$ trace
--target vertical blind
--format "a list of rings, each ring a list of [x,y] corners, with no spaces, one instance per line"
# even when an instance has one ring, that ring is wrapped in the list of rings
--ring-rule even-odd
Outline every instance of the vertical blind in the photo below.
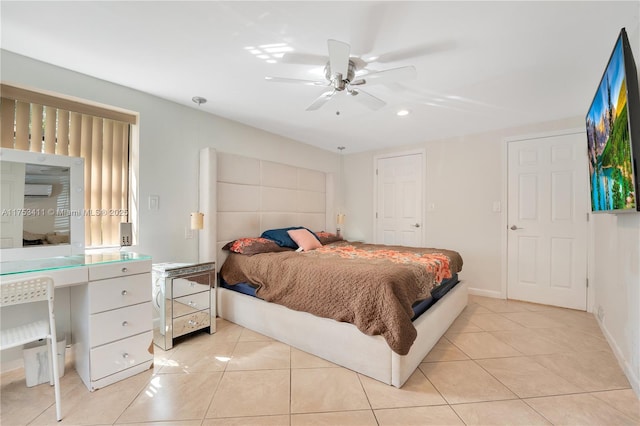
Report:
[[[24,91],[18,91],[19,96],[10,96],[13,91],[3,86],[0,110],[1,129],[0,136],[0,145],[4,148],[9,148],[84,158],[84,184],[85,245],[89,247],[119,245],[119,223],[128,221],[129,164],[130,117],[104,118],[110,114],[91,115],[97,111],[91,110],[87,113],[81,108],[75,108],[77,103],[64,100],[48,102],[50,97],[45,95],[40,97],[40,103],[24,100],[32,96],[24,96]]]

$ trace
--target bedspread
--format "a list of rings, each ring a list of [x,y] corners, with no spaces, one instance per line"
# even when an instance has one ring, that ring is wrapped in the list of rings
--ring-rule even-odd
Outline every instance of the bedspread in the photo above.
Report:
[[[411,320],[413,316],[412,304],[416,301],[426,298],[437,283],[460,271],[463,261],[458,253],[448,250],[387,246],[343,242],[330,244],[309,252],[286,252],[257,254],[252,256],[230,253],[219,274],[230,285],[247,282],[258,286],[257,296],[267,301],[277,303],[292,309],[353,324],[362,332],[369,335],[382,335],[392,350],[401,355],[407,354],[417,334]]]

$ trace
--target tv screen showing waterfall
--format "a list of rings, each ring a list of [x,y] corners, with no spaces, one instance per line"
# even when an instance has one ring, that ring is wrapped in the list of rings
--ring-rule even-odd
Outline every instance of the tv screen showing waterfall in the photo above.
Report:
[[[640,154],[640,95],[638,91],[638,78],[626,32],[623,27],[617,40],[586,117],[586,130],[588,142],[588,151],[592,212],[633,212],[640,211],[638,196],[638,158]]]

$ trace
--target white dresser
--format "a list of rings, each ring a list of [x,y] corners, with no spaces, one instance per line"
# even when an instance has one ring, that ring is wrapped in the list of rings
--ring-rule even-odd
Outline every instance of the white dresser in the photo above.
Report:
[[[53,277],[56,287],[68,287],[70,295],[70,330],[76,370],[88,389],[93,391],[141,372],[150,368],[153,362],[153,341],[151,291],[150,292],[152,257],[125,252],[90,255],[82,255],[1,263],[1,279],[11,279],[19,276],[47,275]]]
[[[88,284],[71,288],[71,304],[72,308],[71,325],[76,361],[76,369],[86,386],[91,390],[100,388],[150,368],[153,359],[152,342],[153,341],[151,295],[149,288],[151,280],[151,259],[90,266],[88,270]]]

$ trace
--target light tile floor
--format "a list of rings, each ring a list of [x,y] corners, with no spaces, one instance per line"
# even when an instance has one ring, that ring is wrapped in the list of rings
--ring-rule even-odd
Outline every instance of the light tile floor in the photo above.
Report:
[[[63,400],[63,424],[76,425],[134,424],[187,426],[244,425],[640,425],[640,403],[591,314],[539,305],[471,296],[469,305],[402,388],[394,388],[220,319],[217,334],[200,333],[181,340],[170,352],[156,349],[154,369],[92,393],[87,390],[73,369],[69,368],[61,381]],[[48,384],[26,388],[22,369],[2,374],[0,388],[1,426],[56,424],[53,390]]]

